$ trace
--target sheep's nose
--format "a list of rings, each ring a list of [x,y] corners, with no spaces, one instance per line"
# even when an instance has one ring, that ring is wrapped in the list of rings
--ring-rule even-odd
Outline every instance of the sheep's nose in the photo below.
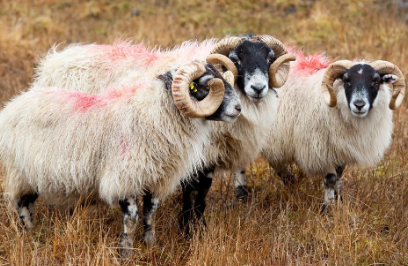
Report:
[[[257,94],[261,94],[261,92],[265,89],[266,85],[251,85],[251,87]]]
[[[360,110],[364,107],[366,103],[364,102],[366,101],[361,100],[358,100],[354,101],[354,104],[357,109]]]
[[[239,112],[241,112],[241,105],[239,104],[235,106],[235,109]]]

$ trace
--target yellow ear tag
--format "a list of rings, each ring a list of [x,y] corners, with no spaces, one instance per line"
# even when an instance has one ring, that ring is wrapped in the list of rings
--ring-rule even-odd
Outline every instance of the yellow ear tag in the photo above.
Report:
[[[192,82],[191,84],[190,82],[190,90],[193,90],[193,92],[197,92],[197,90]]]

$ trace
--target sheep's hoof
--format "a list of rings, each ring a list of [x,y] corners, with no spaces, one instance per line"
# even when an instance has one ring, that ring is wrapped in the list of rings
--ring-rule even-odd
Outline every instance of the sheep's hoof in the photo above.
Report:
[[[148,247],[152,247],[156,246],[156,242],[155,233],[152,231],[149,231],[145,232],[145,233],[143,237],[144,242]]]
[[[120,256],[123,258],[129,258],[132,254],[133,242],[129,237],[125,235],[121,243],[121,247],[122,247],[120,251]]]
[[[248,198],[248,188],[245,184],[244,186],[240,185],[235,188],[235,195],[238,200],[244,200]]]
[[[320,214],[323,215],[325,215],[329,213],[330,209],[330,205],[326,203],[324,203],[321,208]]]
[[[121,259],[122,258],[127,259],[131,257],[132,253],[133,253],[131,248],[122,248],[120,252]]]

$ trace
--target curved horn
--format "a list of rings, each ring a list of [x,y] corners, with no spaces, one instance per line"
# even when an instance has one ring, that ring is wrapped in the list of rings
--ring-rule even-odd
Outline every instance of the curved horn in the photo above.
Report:
[[[271,36],[267,35],[260,35],[253,38],[257,40],[263,42],[266,44],[274,51],[276,59],[269,69],[269,85],[274,88],[279,88],[283,86],[287,80],[289,75],[290,65],[289,61],[295,61],[296,57],[292,54],[288,54],[286,48],[282,42],[275,38]]]
[[[271,36],[267,35],[258,35],[257,37],[256,35],[253,39],[264,42],[266,44],[274,51],[275,55],[276,59],[277,58],[287,53],[287,50],[283,43],[281,42],[277,39]]]
[[[336,94],[333,88],[333,84],[336,79],[345,73],[348,69],[354,65],[355,64],[351,61],[347,60],[338,60],[331,64],[326,70],[322,81],[321,88],[325,103],[330,107],[335,107],[337,103],[337,101]]]
[[[230,36],[232,37],[227,37],[222,39],[218,41],[211,51],[211,54],[220,54],[224,55],[228,57],[231,50],[233,49],[243,41],[247,38],[243,37],[238,37]]]
[[[176,73],[173,80],[172,91],[173,96],[176,107],[186,116],[191,117],[206,117],[211,115],[218,109],[222,102],[224,97],[225,88],[222,80],[217,78],[213,79],[208,82],[210,89],[209,94],[201,101],[195,101],[191,99],[189,91],[189,86],[192,81],[203,75],[206,71],[204,66],[204,62],[199,62],[195,61],[180,68]]]
[[[234,77],[235,77],[231,71],[225,71],[227,72],[223,73],[223,78],[229,83],[233,86],[234,86]]]
[[[395,75],[399,78],[396,82],[392,84],[393,91],[392,93],[392,97],[390,101],[389,108],[393,110],[397,109],[401,104],[403,100],[405,95],[406,85],[404,76],[400,69],[395,65],[387,61],[378,60],[371,63],[370,64],[380,75],[391,74]]]
[[[295,61],[296,57],[292,54],[285,54],[275,60],[275,62],[270,66],[269,71],[269,83],[271,87],[275,88],[279,88],[283,86],[287,80],[289,75],[290,67],[290,61]]]
[[[236,80],[238,75],[238,71],[235,65],[234,64],[228,57],[221,54],[211,54],[206,58],[207,63],[214,65],[223,65],[228,71],[232,72],[234,79],[235,82]],[[222,69],[217,68],[221,74],[223,72]],[[234,82],[230,84],[234,86]]]

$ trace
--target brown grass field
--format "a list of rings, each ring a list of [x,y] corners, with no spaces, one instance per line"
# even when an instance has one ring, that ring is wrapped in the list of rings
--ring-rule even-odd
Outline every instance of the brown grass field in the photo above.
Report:
[[[135,242],[133,255],[128,261],[118,257],[118,248],[122,231],[121,213],[119,207],[112,208],[102,204],[78,206],[70,215],[48,208],[40,199],[36,206],[35,228],[29,233],[22,230],[15,211],[9,209],[0,192],[0,265],[271,265],[408,265],[408,115],[407,102],[394,114],[395,129],[393,143],[384,160],[377,168],[347,168],[344,177],[343,201],[328,215],[319,215],[323,194],[321,177],[311,178],[298,173],[299,181],[293,189],[286,188],[268,165],[260,158],[247,169],[252,197],[246,202],[237,202],[234,197],[231,175],[218,176],[209,195],[207,214],[208,229],[187,240],[182,237],[177,225],[178,214],[181,209],[179,192],[160,206],[157,218],[157,246],[148,249],[141,241],[142,226]],[[365,0],[361,1],[265,0],[260,1],[230,0],[185,1],[179,0],[99,1],[61,0],[0,0],[0,106],[18,93],[29,88],[36,62],[54,43],[61,43],[61,47],[73,42],[94,43],[110,43],[119,38],[132,38],[135,43],[142,42],[152,46],[170,47],[189,39],[198,39],[248,33],[273,35],[284,42],[297,45],[307,52],[325,51],[329,57],[337,59],[351,59],[358,58],[387,60],[397,64],[404,73],[408,74],[408,9],[401,9],[398,1]]]

